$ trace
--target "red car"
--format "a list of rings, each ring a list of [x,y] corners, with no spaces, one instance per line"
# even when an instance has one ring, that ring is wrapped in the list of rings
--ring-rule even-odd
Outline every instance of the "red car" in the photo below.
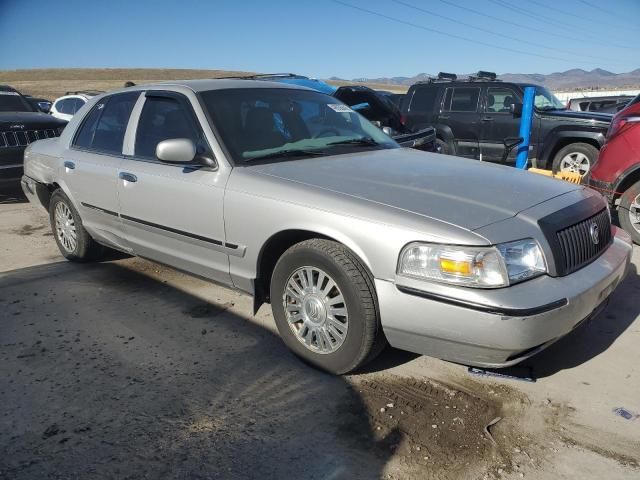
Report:
[[[600,151],[598,160],[591,169],[589,183],[593,188],[597,189],[608,198],[612,206],[618,204],[618,213],[620,224],[631,236],[636,244],[640,244],[640,94],[621,111],[614,116],[606,136],[605,144]]]

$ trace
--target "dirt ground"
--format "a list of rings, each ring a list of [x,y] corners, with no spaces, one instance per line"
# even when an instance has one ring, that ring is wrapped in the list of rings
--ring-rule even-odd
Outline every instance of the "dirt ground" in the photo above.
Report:
[[[0,193],[0,479],[281,479],[568,479],[581,478],[640,479],[640,417],[622,418],[612,410],[622,406],[634,415],[640,414],[640,249],[634,250],[634,267],[604,314],[510,374],[535,377],[536,383],[469,375],[466,367],[390,349],[356,376],[335,377],[317,371],[292,356],[279,339],[268,307],[264,307],[253,317],[250,298],[141,259],[116,257],[100,263],[79,265],[64,261],[55,247],[45,212],[26,203],[18,191]]]

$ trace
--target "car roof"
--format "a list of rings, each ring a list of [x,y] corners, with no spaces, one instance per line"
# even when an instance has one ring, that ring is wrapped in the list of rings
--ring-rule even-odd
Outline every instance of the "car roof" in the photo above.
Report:
[[[17,90],[12,87],[8,85],[0,85],[0,91],[4,91],[17,92]]]

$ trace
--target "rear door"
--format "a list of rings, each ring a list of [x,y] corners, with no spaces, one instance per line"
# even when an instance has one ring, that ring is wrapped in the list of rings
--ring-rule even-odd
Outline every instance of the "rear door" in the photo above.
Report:
[[[121,206],[120,213],[124,226],[127,243],[135,254],[226,284],[230,284],[228,251],[238,255],[240,247],[225,242],[223,211],[224,189],[228,173],[200,167],[164,163],[157,159],[155,153],[157,144],[164,140],[176,138],[187,138],[192,140],[202,154],[211,150],[190,100],[182,94],[168,91],[149,91],[140,100],[133,114],[130,139],[131,146],[119,170],[118,188]]]
[[[123,143],[129,119],[136,101],[140,95],[139,90],[112,95],[103,98],[97,102],[83,120],[72,141],[70,148],[64,153],[61,179],[67,186],[75,199],[85,227],[95,236],[122,249],[126,247],[122,238],[123,234],[122,225],[117,214],[119,207],[117,192],[118,169],[123,159]]]
[[[438,119],[438,123],[448,126],[456,142],[457,155],[475,159],[479,158],[480,120],[480,99],[481,87],[472,84],[447,87],[444,94]]]
[[[480,119],[481,127],[481,141],[480,146],[483,160],[494,162],[500,162],[505,151],[504,138],[519,137],[520,118],[513,115],[510,111],[510,105],[516,102],[522,102],[521,95],[509,86],[488,86],[485,91],[485,100],[483,104],[483,112]],[[506,163],[515,163],[517,148],[514,148],[510,153]]]

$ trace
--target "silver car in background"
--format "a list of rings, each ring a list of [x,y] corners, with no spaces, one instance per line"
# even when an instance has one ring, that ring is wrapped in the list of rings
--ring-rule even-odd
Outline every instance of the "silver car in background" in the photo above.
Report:
[[[545,348],[599,311],[627,272],[632,247],[627,234],[612,225],[605,200],[590,189],[505,167],[401,148],[384,133],[334,98],[301,87],[249,80],[200,80],[132,87],[93,98],[74,116],[60,138],[35,142],[26,150],[23,189],[30,199],[48,209],[54,235],[63,256],[76,262],[99,258],[107,247],[157,261],[253,295],[256,308],[270,302],[279,332],[289,348],[312,364],[337,374],[352,371],[374,357],[386,345],[471,365],[501,367],[515,364]]]

